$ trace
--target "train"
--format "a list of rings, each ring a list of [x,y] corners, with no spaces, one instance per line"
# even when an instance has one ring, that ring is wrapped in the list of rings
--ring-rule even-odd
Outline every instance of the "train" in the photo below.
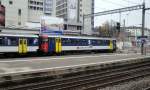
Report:
[[[102,38],[98,37],[84,36],[76,36],[58,35],[41,35],[23,34],[8,34],[0,33],[0,53],[2,54],[6,54],[6,55],[11,53],[11,54],[13,53],[22,55],[30,53],[50,54],[60,54],[66,52],[72,52],[89,51],[109,51],[111,52],[116,51],[116,39],[114,38]]]
[[[1,27],[5,26],[5,6],[1,5],[0,6],[0,26],[3,26]]]

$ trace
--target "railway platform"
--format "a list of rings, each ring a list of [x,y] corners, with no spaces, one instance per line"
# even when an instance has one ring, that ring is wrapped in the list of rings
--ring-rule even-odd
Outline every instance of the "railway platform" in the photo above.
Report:
[[[101,54],[94,54],[90,55],[82,55],[64,56],[54,57],[56,56],[48,57],[41,57],[13,59],[12,60],[6,59],[1,59],[0,62],[0,89],[21,90],[29,90],[27,89],[36,90],[46,90],[50,88],[56,90],[73,90],[69,88],[73,88],[77,87],[80,88],[81,86],[84,87],[88,85],[87,90],[97,90],[93,88],[95,88],[103,86],[110,84],[116,83],[117,78],[118,79],[117,83],[119,83],[126,80],[127,81],[130,79],[128,78],[132,79],[145,76],[149,76],[150,63],[149,58],[150,60],[150,56],[145,56],[138,54],[111,54],[107,55]],[[106,84],[99,82],[104,82],[107,81]],[[89,86],[90,84],[94,84],[93,86]],[[99,86],[97,86],[97,83],[99,83]],[[143,73],[140,72],[142,71]],[[107,80],[102,80],[105,79]]]
[[[116,63],[130,62],[135,61],[141,59],[150,58],[150,56],[143,56],[139,54],[116,54],[104,55],[98,54],[94,54],[92,55],[78,55],[70,56],[48,57],[41,57],[25,58],[11,59],[13,60],[8,59],[0,60],[0,76],[12,76],[16,75],[32,73],[43,72],[47,72],[47,71],[51,72],[55,72],[55,73],[60,70],[66,71],[71,70],[73,71],[74,69],[77,70],[78,68],[82,68],[84,69],[85,67],[101,65],[106,65]]]

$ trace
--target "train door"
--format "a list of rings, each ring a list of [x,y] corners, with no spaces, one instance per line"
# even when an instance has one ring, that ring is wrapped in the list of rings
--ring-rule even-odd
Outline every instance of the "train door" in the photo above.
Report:
[[[47,35],[41,35],[43,36],[39,36],[39,48],[40,52],[47,53],[48,53],[48,46],[49,48],[48,43],[48,39],[49,39]]]
[[[27,53],[28,43],[27,44],[27,39],[23,39],[23,53]]]
[[[62,47],[61,38],[55,38],[55,52],[57,53],[61,53],[62,49]]]
[[[114,41],[110,40],[110,45],[109,45],[111,50],[113,50],[113,42]]]
[[[49,38],[49,52],[51,53],[55,52],[55,38]]]
[[[116,42],[117,41],[113,40],[113,48],[114,52],[116,49]]]
[[[19,39],[18,52],[21,54],[25,53],[23,54],[27,53],[27,39],[21,38],[19,38]]]

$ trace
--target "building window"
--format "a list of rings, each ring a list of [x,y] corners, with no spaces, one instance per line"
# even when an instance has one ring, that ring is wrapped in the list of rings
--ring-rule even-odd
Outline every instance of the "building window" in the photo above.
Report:
[[[33,4],[33,1],[30,1],[30,4]]]
[[[40,5],[40,2],[37,2],[37,5]]]
[[[35,11],[36,9],[35,5],[34,7],[33,7]]]
[[[18,22],[18,25],[21,25],[21,22]]]
[[[35,6],[36,5],[36,1],[34,1]]]
[[[18,15],[21,16],[21,9],[18,9]]]
[[[43,2],[39,2],[40,5],[43,5]]]
[[[33,6],[29,6],[30,9],[33,9]]]
[[[41,9],[39,8],[41,7],[37,7],[37,10]]]
[[[13,1],[9,1],[9,4],[12,5],[13,3]]]
[[[45,13],[45,15],[49,15],[50,17],[51,13]]]
[[[41,11],[43,11],[43,8],[40,8]]]

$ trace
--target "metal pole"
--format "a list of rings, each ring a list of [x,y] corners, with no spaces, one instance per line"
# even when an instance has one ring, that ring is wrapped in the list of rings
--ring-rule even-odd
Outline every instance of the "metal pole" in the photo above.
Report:
[[[121,21],[122,17],[121,12],[119,14],[119,20],[121,26]]]
[[[123,36],[123,48],[124,50],[125,42],[125,36],[126,38],[125,33],[125,18],[123,21],[123,32],[122,30]]]
[[[83,35],[84,33],[84,27],[85,15],[83,13],[83,23],[82,30],[83,28],[82,33]]]
[[[145,25],[145,2],[143,2],[142,17],[142,39],[144,37],[144,33]],[[143,55],[147,53],[144,53],[144,42],[142,42],[141,45],[141,54]]]

